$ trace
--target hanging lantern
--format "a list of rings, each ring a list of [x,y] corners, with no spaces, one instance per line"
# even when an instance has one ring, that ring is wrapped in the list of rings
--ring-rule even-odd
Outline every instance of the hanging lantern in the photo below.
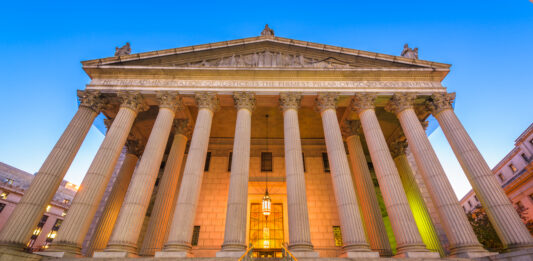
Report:
[[[266,192],[263,198],[262,203],[262,211],[264,216],[267,217],[271,214],[271,199],[269,195],[268,194],[268,190],[266,190]]]

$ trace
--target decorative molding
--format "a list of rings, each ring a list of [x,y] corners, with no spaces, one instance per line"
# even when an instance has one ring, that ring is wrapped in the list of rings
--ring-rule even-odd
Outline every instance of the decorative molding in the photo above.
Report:
[[[456,94],[454,93],[437,93],[439,94],[434,94],[426,101],[426,105],[428,109],[432,112],[433,116],[438,114],[444,110],[451,109],[453,109],[452,104],[455,98]]]
[[[140,89],[144,90],[153,89],[161,90],[168,89],[180,88],[180,90],[188,90],[192,91],[209,88],[215,91],[226,91],[230,90],[235,91],[243,91],[268,89],[268,91],[300,91],[295,89],[314,91],[318,89],[325,90],[333,90],[354,92],[356,88],[362,90],[377,89],[385,91],[393,88],[395,92],[399,88],[408,91],[429,92],[427,93],[440,92],[445,92],[445,89],[440,82],[436,81],[337,81],[271,81],[249,80],[185,80],[163,79],[93,79],[87,87],[100,88],[107,90],[111,88],[118,89]]]
[[[344,120],[342,125],[341,123],[341,130],[344,137],[347,138],[351,136],[358,135],[359,137],[362,133],[362,130],[360,121],[356,120],[345,120]]]
[[[300,106],[301,102],[301,93],[287,92],[285,93],[280,93],[280,99],[279,97],[280,105],[281,109],[284,111],[290,109],[298,110]]]
[[[135,156],[140,157],[142,154],[144,150],[145,145],[142,141],[141,143],[141,139],[132,133],[130,133],[126,142],[127,153],[137,155]]]
[[[106,125],[107,130],[109,131],[114,120],[113,118],[106,118],[105,120],[104,118],[104,122],[103,120],[105,127]]]
[[[149,106],[145,104],[144,100],[142,96],[139,92],[133,91],[122,91],[117,94],[121,103],[120,107],[123,107],[128,108],[135,111],[135,112],[139,112],[144,111],[149,109]]]
[[[192,133],[192,129],[190,125],[189,124],[189,120],[187,119],[175,119],[173,122],[174,129],[176,134],[181,134],[185,136],[189,139]]]
[[[167,108],[173,111],[183,110],[184,107],[182,103],[181,98],[178,93],[179,92],[156,92],[156,97],[159,103],[159,107],[162,108]]]
[[[414,101],[416,99],[417,95],[416,93],[398,93],[394,94],[385,107],[385,110],[391,112],[395,114],[399,114],[401,112],[406,109],[413,109]]]
[[[338,100],[338,93],[328,92],[324,93],[319,93],[316,99],[316,108],[321,112],[325,111],[323,110],[331,109],[335,110],[336,108],[336,104]]]
[[[362,112],[362,111],[375,108],[374,102],[377,97],[377,93],[357,93],[359,94],[355,94],[352,100],[351,105],[352,110],[356,111],[358,113]]]
[[[100,91],[92,90],[87,90],[83,91],[78,89],[77,93],[80,103],[79,107],[80,106],[89,108],[98,113],[102,110],[107,102],[107,100],[103,98],[102,97]]]
[[[197,92],[196,94],[195,92],[195,97],[197,104],[197,105],[201,110],[201,108],[205,108],[211,110],[212,112],[216,112],[220,108],[219,103],[218,97],[217,97],[216,93],[212,92]]]
[[[251,113],[255,108],[255,102],[256,104],[255,94],[251,92],[235,92],[233,96],[235,106],[238,110],[243,109],[248,109]]]

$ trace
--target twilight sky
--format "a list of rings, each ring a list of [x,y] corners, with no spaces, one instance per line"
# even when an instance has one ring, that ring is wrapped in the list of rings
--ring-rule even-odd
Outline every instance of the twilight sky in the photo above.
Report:
[[[0,110],[2,119],[0,127],[0,161],[32,173],[37,171],[77,110],[76,89],[84,89],[89,80],[81,68],[80,61],[112,56],[116,47],[130,41],[134,53],[257,36],[267,22],[278,36],[399,56],[404,43],[419,48],[420,59],[452,64],[451,72],[443,82],[449,91],[457,92],[455,111],[490,166],[496,165],[513,147],[514,141],[533,121],[533,5],[529,0],[506,1],[486,1],[349,1],[343,2],[325,1],[271,1],[254,5],[251,1],[214,3],[202,2],[198,4],[173,1],[96,1],[47,4],[41,1],[12,1],[2,4],[0,11],[0,49],[2,53],[0,65]],[[460,199],[471,188],[440,128],[429,137]],[[80,184],[103,138],[102,134],[93,126],[65,178],[72,182]]]

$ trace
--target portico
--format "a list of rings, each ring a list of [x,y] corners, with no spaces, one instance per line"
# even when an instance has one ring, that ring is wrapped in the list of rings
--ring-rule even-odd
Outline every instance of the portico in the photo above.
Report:
[[[90,254],[95,257],[127,257],[144,256],[167,257],[240,257],[250,244],[266,253],[281,239],[296,257],[440,257],[479,257],[491,254],[482,248],[461,208],[421,122],[433,115],[441,126],[475,191],[493,223],[503,243],[511,250],[532,248],[533,240],[498,184],[484,160],[453,111],[454,96],[441,83],[450,70],[447,64],[331,46],[283,38],[266,33],[258,37],[85,61],[82,66],[91,79],[85,90],[79,91],[80,109],[43,165],[32,185],[0,234],[0,245],[16,249],[23,247],[68,168],[96,115],[102,113],[113,121],[52,246],[39,254],[60,257],[81,256],[83,240],[90,240]],[[411,169],[418,169],[431,197],[418,199],[421,208],[438,218],[425,218],[432,232],[430,236],[415,220],[416,214],[406,192],[419,189],[414,182],[407,186],[404,179]],[[121,151],[126,144],[131,149],[114,185],[94,235],[87,234]],[[252,204],[258,204],[266,186],[277,208],[277,218],[253,223]],[[413,153],[416,165],[402,164],[390,148],[400,135]],[[440,254],[428,245],[429,240],[440,246],[447,242]],[[252,224],[265,224],[268,229],[259,234]],[[436,237],[438,228],[442,230],[443,238]],[[380,209],[379,202],[383,202],[386,209]],[[265,114],[270,128],[266,129]]]

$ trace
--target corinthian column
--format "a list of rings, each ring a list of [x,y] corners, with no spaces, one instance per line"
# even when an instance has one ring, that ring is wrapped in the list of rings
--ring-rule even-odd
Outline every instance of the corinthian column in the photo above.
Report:
[[[141,95],[137,93],[129,92],[118,94],[122,102],[120,109],[95,156],[75,197],[67,215],[51,247],[42,254],[55,256],[72,255],[80,255],[81,251],[81,245],[104,193],[113,171],[137,114],[144,106]]]
[[[132,139],[128,139],[126,143],[127,151],[123,162],[112,188],[95,230],[88,247],[86,255],[91,257],[94,252],[103,250],[106,246],[117,218],[132,176],[139,158],[144,148],[143,147],[138,139],[134,138]]]
[[[188,138],[190,133],[189,120],[174,120],[174,126],[175,132],[169,155],[165,165],[165,169],[159,184],[160,184],[144,238],[139,254],[142,256],[152,256],[162,248],[167,235],[173,208],[173,204],[175,199],[181,172],[183,159]]]
[[[413,108],[413,104],[416,94],[397,94],[393,96],[386,109],[396,114],[399,120],[414,156],[415,160],[436,207],[440,218],[442,221],[448,238],[450,243],[450,251],[452,256],[470,258],[489,255],[489,252],[483,249],[482,245],[478,242],[477,238],[462,208],[459,203],[451,185],[439,161]]]
[[[349,167],[338,121],[336,111],[337,94],[329,93],[319,94],[317,98],[317,106],[321,114],[328,157],[330,163],[332,180],[341,226],[343,242],[343,248],[349,258],[361,257],[379,257],[378,252],[371,252],[369,245],[366,240],[353,183]]]
[[[146,145],[143,155],[139,164],[134,173],[127,192],[114,228],[106,249],[102,252],[95,253],[94,257],[116,257],[137,256],[137,242],[150,200],[153,188],[156,180],[167,143],[176,111],[181,108],[181,101],[177,93],[164,92],[156,94],[159,102],[159,111]]]
[[[425,202],[410,165],[405,152],[408,143],[404,140],[396,140],[391,145],[391,153],[399,173],[402,184],[404,189],[416,223],[421,235],[423,241],[428,249],[432,251],[439,252],[443,256],[445,255],[444,250],[441,245],[434,225]]]
[[[210,133],[213,114],[219,108],[218,99],[215,93],[202,92],[196,94],[196,99],[199,109],[186,163],[181,184],[168,238],[163,250],[155,254],[156,257],[186,257],[191,247],[191,242],[193,226],[201,187]]]
[[[289,249],[298,257],[318,257],[318,253],[313,251],[313,246],[311,242],[306,193],[306,189],[302,155],[300,135],[298,119],[298,109],[300,105],[301,95],[296,93],[280,93],[280,104],[283,110],[284,120],[285,163],[286,171],[286,180],[289,228]]]
[[[505,247],[511,249],[519,249],[533,247],[533,239],[499,184],[486,162],[459,120],[455,114],[451,106],[452,102],[455,97],[455,93],[445,94],[435,94],[428,100],[427,104],[432,113],[438,121],[457,158],[472,186],[475,193],[486,211],[489,218],[501,240]]]
[[[375,94],[356,94],[352,104],[360,119],[377,177],[383,196],[386,208],[390,219],[397,244],[397,256],[402,257],[438,257],[438,253],[430,252],[426,249],[416,225],[415,221],[410,209],[405,192],[402,187],[398,171],[395,166],[374,110],[374,106]]]
[[[364,221],[365,229],[370,246],[373,251],[378,251],[381,256],[388,257],[392,256],[392,252],[376,194],[373,183],[362,146],[359,134],[360,124],[358,121],[349,121],[344,125],[343,132],[345,136],[349,153],[349,157],[352,167],[354,180],[355,184],[361,212]]]
[[[255,97],[253,93],[238,92],[234,94],[234,99],[237,110],[237,118],[235,131],[230,180],[228,195],[227,210],[224,239],[221,251],[217,253],[217,257],[240,257],[246,250],[246,227],[247,207],[248,189],[249,167],[250,149],[251,127],[251,117],[252,111],[255,105]]]
[[[87,134],[95,118],[101,110],[103,100],[100,97],[100,93],[92,91],[78,91],[80,102],[79,108],[69,124],[35,176],[31,184],[4,225],[3,229],[0,233],[0,245],[7,246],[19,250],[25,247],[31,236],[32,232],[38,223],[45,211],[46,205],[51,201]]]

